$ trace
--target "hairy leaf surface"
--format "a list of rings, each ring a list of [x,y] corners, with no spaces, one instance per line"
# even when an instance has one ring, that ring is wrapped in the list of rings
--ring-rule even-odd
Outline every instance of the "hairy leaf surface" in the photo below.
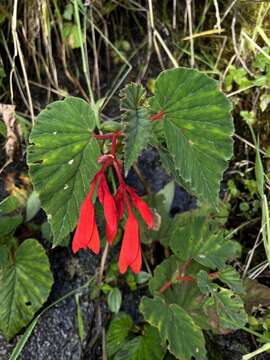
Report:
[[[1,331],[9,341],[15,334],[31,320],[36,312],[42,305],[46,301],[51,289],[53,278],[50,269],[49,261],[44,250],[37,240],[33,239],[26,239],[17,249],[13,256],[13,260],[9,267],[5,268],[0,279],[0,327]]]
[[[206,217],[202,216],[195,216],[191,213],[186,216],[179,217],[178,221],[174,223],[174,227],[171,238],[170,246],[175,255],[177,255],[179,259],[185,261],[191,258],[206,267],[213,269],[223,267],[227,261],[238,253],[239,245],[235,241],[227,240],[224,237],[223,231],[210,224]]]
[[[46,109],[41,112],[37,118],[37,122],[32,131],[30,138],[31,145],[28,152],[28,162],[30,169],[30,173],[34,186],[40,197],[41,205],[47,213],[48,219],[51,226],[54,238],[53,245],[59,245],[68,234],[75,228],[79,214],[81,204],[89,189],[90,182],[98,170],[100,166],[96,163],[99,156],[99,147],[96,140],[92,135],[95,125],[95,116],[94,112],[87,102],[81,99],[72,97],[69,97],[62,101],[57,101],[49,105]]]
[[[146,320],[153,326],[158,328],[162,339],[168,341],[168,350],[178,358],[184,360],[190,360],[192,356],[196,359],[203,359],[206,357],[205,344],[203,334],[200,328],[195,323],[185,310],[183,310],[178,304],[172,304],[168,305],[163,299],[157,298],[151,299],[143,296],[140,306],[140,310],[143,314]]]
[[[147,144],[151,134],[151,123],[149,119],[148,109],[142,106],[143,101],[145,97],[145,91],[142,85],[136,84],[131,84],[126,86],[121,93],[122,98],[121,105],[121,109],[125,111],[123,118],[126,125],[124,131],[126,137],[124,150],[125,152],[125,173],[127,174],[133,162],[137,160],[143,149]]]
[[[213,206],[217,206],[220,182],[228,160],[232,155],[232,137],[233,128],[231,116],[231,105],[223,93],[218,90],[217,82],[197,70],[185,68],[178,68],[163,71],[158,77],[155,84],[155,96],[150,99],[150,110],[153,115],[164,111],[162,122],[168,149],[172,156],[176,167],[184,181],[190,183],[191,187],[200,200],[206,200]]]

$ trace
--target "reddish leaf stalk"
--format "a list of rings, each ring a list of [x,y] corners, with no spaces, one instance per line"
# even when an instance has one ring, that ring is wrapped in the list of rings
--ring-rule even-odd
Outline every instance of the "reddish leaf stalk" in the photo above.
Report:
[[[103,135],[97,134],[93,134],[93,135],[96,139],[100,139],[105,140],[110,139],[117,138],[121,136],[124,136],[124,133],[121,131],[117,131],[119,132],[108,134],[101,134]]]
[[[165,114],[165,113],[162,109],[161,111],[156,114],[155,114],[151,116],[150,115],[150,120],[153,121],[162,120]]]
[[[196,281],[196,278],[192,276],[179,276],[175,278],[177,279],[175,280],[180,281]],[[164,293],[167,289],[171,287],[173,283],[172,281],[168,281],[160,288],[159,292],[162,293]],[[208,277],[213,280],[214,279],[218,278],[218,272],[208,273]]]

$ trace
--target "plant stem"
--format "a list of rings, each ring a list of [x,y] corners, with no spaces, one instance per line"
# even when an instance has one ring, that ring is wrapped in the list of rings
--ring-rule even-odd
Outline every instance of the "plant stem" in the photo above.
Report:
[[[97,281],[99,286],[101,285],[104,271],[105,266],[107,258],[109,251],[109,245],[106,241],[106,243],[102,256],[100,264],[100,266]]]

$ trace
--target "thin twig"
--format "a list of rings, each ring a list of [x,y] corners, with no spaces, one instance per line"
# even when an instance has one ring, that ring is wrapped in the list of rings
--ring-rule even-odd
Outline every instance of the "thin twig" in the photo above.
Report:
[[[244,61],[241,56],[238,49],[236,38],[235,28],[236,20],[236,14],[234,14],[231,25],[232,38],[234,50],[237,58],[242,65],[243,67],[247,72],[250,76],[254,77],[254,74],[249,69]]]
[[[13,104],[14,96],[12,80],[13,74],[15,71],[15,60],[18,54],[20,62],[20,64],[22,69],[25,85],[28,100],[29,104],[29,108],[31,116],[32,124],[34,124],[35,120],[34,114],[33,107],[32,99],[30,90],[29,85],[27,73],[25,68],[23,55],[18,37],[17,32],[17,16],[18,0],[15,0],[14,2],[12,20],[12,34],[14,46],[14,54],[12,64],[12,69],[10,73],[10,87],[12,104]]]
[[[150,195],[152,193],[151,188],[147,181],[146,181],[137,164],[135,162],[133,165],[133,168],[136,174],[143,185],[145,190],[148,195]]]
[[[187,13],[188,17],[189,32],[190,40],[190,51],[191,55],[190,62],[191,67],[194,67],[195,63],[194,50],[193,30],[192,12],[191,6],[192,2],[192,0],[186,0]]]
[[[214,4],[216,12],[216,17],[217,21],[215,26],[214,27],[214,28],[218,28],[216,29],[221,30],[221,21],[220,17],[219,8],[217,0],[213,0],[214,2]]]

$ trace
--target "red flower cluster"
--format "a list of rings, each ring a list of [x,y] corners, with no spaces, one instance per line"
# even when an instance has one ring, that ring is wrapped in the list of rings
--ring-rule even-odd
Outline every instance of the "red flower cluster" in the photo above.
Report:
[[[103,207],[106,224],[106,237],[109,244],[112,245],[117,233],[119,220],[123,218],[126,207],[127,213],[127,219],[119,257],[119,269],[121,273],[125,273],[129,266],[134,273],[138,273],[141,269],[141,265],[142,261],[139,229],[139,225],[133,211],[132,206],[136,208],[149,228],[153,228],[154,224],[153,215],[147,204],[136,194],[136,190],[125,183],[123,179],[121,166],[114,154],[102,155],[98,162],[103,163],[102,168],[95,176],[90,185],[90,190],[82,204],[76,231],[72,243],[72,249],[75,254],[80,248],[88,248],[96,254],[100,253],[100,240],[95,217],[95,210],[92,201],[92,197],[96,187],[99,201]],[[105,170],[111,165],[113,165],[119,180],[119,186],[114,197],[111,193],[105,175]]]

